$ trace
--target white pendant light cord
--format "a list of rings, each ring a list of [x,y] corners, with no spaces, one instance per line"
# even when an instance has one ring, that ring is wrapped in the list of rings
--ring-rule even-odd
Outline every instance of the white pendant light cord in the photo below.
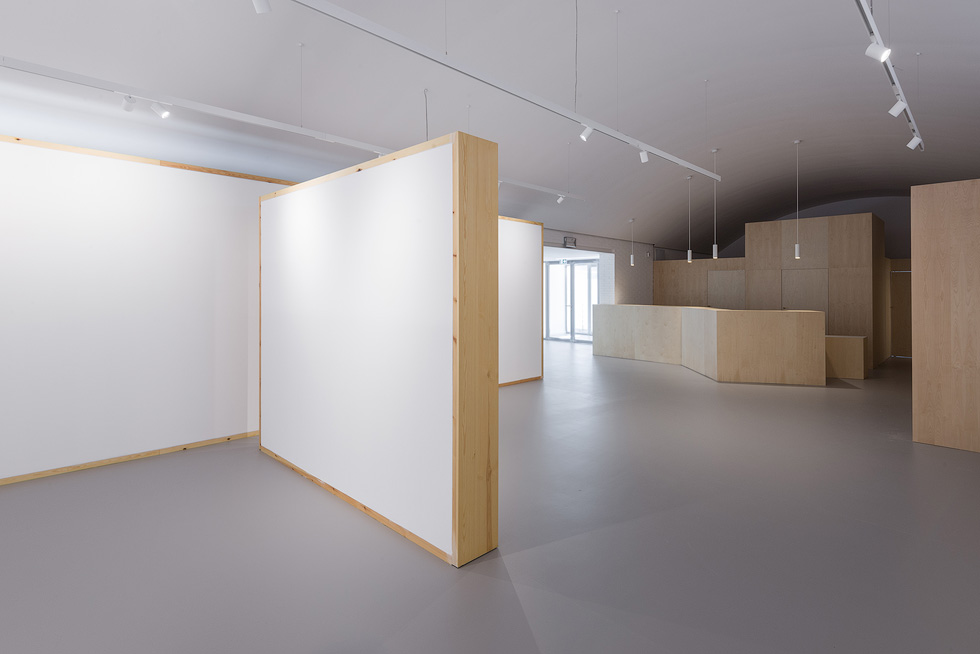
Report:
[[[713,209],[714,215],[714,243],[717,247],[717,181],[713,180],[714,205]],[[713,149],[713,172],[717,173],[717,149]]]
[[[689,246],[688,250],[690,251],[692,249],[691,242],[692,244],[691,233],[691,183],[692,176],[687,177],[689,189]]]
[[[797,233],[796,244],[799,245],[799,147],[800,141],[798,138],[796,141],[796,213]]]

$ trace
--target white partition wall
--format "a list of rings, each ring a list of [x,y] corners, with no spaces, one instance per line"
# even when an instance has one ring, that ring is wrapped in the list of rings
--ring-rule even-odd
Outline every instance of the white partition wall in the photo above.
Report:
[[[499,227],[499,380],[500,386],[541,379],[543,374],[543,224],[500,216]]]
[[[497,285],[496,144],[458,133],[266,196],[261,208],[261,366],[262,448],[267,452],[450,563],[459,566],[496,547],[497,327]]]
[[[249,407],[250,388],[258,386],[258,288],[248,280],[258,269],[258,257],[248,258],[258,241],[258,200],[281,185],[168,167],[166,163],[0,137],[0,346],[0,483],[8,483],[248,435],[258,429],[257,403]]]

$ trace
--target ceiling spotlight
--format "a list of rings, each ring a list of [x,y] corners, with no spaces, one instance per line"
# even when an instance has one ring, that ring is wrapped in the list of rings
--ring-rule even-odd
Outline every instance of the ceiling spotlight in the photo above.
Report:
[[[557,203],[560,204],[565,200],[565,196],[563,195],[559,195],[557,199]]]
[[[160,118],[165,119],[169,117],[171,113],[169,108],[157,102],[153,102],[150,106],[151,108]]]
[[[644,150],[641,150],[639,154],[640,160],[643,164],[648,163],[649,159],[648,152]]]
[[[271,6],[269,0],[252,0],[256,13],[259,14],[269,13],[271,10]]]
[[[136,104],[136,100],[132,95],[128,95],[123,96],[122,107],[124,111],[128,112],[132,112]]]
[[[908,106],[903,100],[899,99],[893,106],[889,111],[889,114],[894,117],[898,117],[902,112],[906,110]]]
[[[581,133],[580,137],[583,141],[587,141],[590,135],[593,133],[594,129],[592,127],[582,124],[585,128],[583,132]]]
[[[889,57],[891,53],[891,49],[887,48],[878,42],[872,42],[866,50],[865,54],[869,57],[875,59],[881,63],[884,63]]]
[[[909,149],[914,150],[920,146],[923,141],[919,136],[915,135],[908,143],[907,146]]]

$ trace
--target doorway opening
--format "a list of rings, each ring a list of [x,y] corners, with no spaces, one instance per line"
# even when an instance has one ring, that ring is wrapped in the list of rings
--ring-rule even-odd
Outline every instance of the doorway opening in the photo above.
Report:
[[[593,339],[593,305],[600,303],[600,252],[570,251],[546,246],[544,266],[545,303],[544,314],[544,339],[591,343]],[[604,257],[613,258],[610,253]]]

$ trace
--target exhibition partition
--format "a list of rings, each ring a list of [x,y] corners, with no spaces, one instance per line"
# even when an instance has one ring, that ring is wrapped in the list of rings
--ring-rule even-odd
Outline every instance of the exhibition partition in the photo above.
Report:
[[[543,224],[535,222],[501,216],[499,220],[499,382],[502,386],[543,379]]]
[[[459,566],[497,547],[498,277],[497,144],[459,132],[264,196],[261,202],[261,449],[449,563]]]
[[[5,183],[0,199],[0,350],[0,485],[254,435],[258,429],[258,198],[287,182],[11,137],[0,137],[0,177]]]

